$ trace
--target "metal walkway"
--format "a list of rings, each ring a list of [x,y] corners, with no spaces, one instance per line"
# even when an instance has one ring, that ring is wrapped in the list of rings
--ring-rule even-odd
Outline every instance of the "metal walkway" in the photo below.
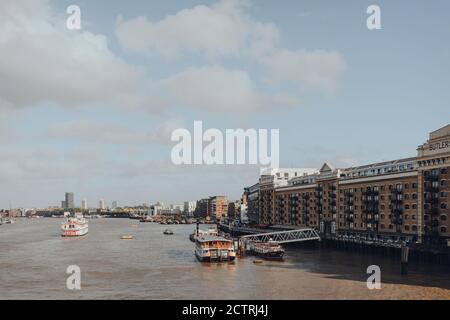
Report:
[[[302,228],[304,229],[299,229],[284,231],[255,234],[243,236],[239,238],[241,242],[245,242],[246,243],[252,241],[268,242],[270,240],[276,241],[279,243],[287,243],[303,241],[314,240],[320,240],[320,236],[316,230],[311,228]]]

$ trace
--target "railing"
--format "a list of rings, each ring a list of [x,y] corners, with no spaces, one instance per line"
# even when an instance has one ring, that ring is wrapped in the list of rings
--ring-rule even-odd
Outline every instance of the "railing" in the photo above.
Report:
[[[265,242],[271,241],[275,241],[279,243],[288,243],[304,241],[313,240],[320,240],[320,236],[316,230],[311,228],[305,228],[299,229],[286,231],[272,232],[257,234],[243,236],[239,239],[244,242],[254,241]]]

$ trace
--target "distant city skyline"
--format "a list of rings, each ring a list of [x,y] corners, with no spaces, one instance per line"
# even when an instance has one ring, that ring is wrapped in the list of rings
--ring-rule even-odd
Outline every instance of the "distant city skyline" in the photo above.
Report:
[[[381,9],[382,30],[368,30],[366,23],[368,7],[373,1],[285,1],[253,0],[111,1],[76,0],[82,19],[82,30],[70,30],[66,28],[67,8],[73,1],[38,0],[28,1],[2,0],[0,4],[0,133],[0,208],[34,207],[61,206],[65,191],[74,193],[77,207],[84,198],[95,208],[103,198],[108,204],[137,205],[147,202],[182,203],[220,194],[239,200],[245,187],[257,180],[260,168],[254,165],[176,166],[171,162],[171,134],[176,127],[192,130],[194,121],[201,120],[207,128],[280,129],[280,166],[284,168],[318,168],[327,161],[337,168],[353,166],[415,156],[417,146],[423,143],[429,132],[447,124],[450,118],[450,43],[448,39],[450,2],[437,0],[432,5],[419,1],[377,1]]]

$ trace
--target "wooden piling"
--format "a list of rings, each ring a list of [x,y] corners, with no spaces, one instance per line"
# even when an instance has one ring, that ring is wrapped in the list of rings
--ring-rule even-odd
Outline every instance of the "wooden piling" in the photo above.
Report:
[[[407,275],[408,271],[407,269],[408,265],[409,255],[409,248],[406,244],[402,244],[401,253],[401,274],[403,275]]]

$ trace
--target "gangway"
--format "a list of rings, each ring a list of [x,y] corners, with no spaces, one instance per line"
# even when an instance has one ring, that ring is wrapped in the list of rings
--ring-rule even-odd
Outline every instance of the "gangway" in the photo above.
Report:
[[[276,241],[281,244],[286,243],[298,242],[302,241],[315,240],[320,240],[320,236],[316,230],[311,228],[303,228],[299,229],[284,231],[272,232],[256,234],[248,235],[243,236],[239,238],[240,242],[247,243],[251,241],[266,242],[270,240]]]

